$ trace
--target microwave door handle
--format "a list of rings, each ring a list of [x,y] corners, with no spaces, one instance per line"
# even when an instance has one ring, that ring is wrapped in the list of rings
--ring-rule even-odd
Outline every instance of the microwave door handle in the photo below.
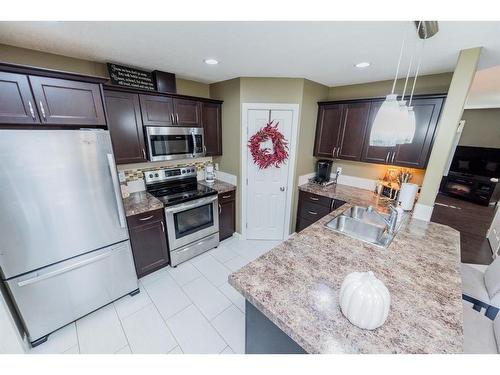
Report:
[[[192,156],[195,157],[196,151],[196,138],[194,132],[195,131],[191,131],[191,133],[193,144]]]
[[[121,194],[118,178],[116,172],[114,159],[113,154],[108,153],[107,156],[108,165],[110,172],[113,185],[113,188],[118,211],[118,215],[121,228],[126,228],[126,222],[124,210],[122,203]]]

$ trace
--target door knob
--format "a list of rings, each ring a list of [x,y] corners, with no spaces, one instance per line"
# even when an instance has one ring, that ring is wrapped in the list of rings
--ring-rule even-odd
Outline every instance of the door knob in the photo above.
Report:
[[[284,192],[285,191],[285,187],[280,187],[280,191]]]

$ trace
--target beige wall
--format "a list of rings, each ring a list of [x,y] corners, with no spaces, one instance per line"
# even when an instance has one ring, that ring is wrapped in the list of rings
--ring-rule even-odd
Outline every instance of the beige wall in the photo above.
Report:
[[[219,169],[224,172],[237,176],[237,185],[241,186],[240,164],[241,160],[241,138],[240,89],[241,83],[239,78],[220,82],[210,85],[210,96],[215,99],[223,100],[222,121],[222,143],[223,155],[213,158],[215,162],[219,164]],[[236,211],[236,228],[237,232],[241,232],[240,214],[241,210],[241,188],[237,188]]]
[[[367,83],[343,86],[330,87],[329,92],[329,100],[340,100],[379,97],[383,97],[390,93],[392,88],[393,80],[386,80]],[[447,93],[452,77],[452,73],[446,73],[429,75],[418,77],[415,90],[415,94],[428,94]],[[397,80],[396,93],[402,93],[404,85],[404,79]],[[410,81],[409,85],[413,85],[413,81]],[[407,88],[408,95],[411,88]]]
[[[471,48],[460,52],[448,93],[447,99],[443,108],[437,128],[432,151],[430,156],[426,173],[418,202],[422,206],[433,207],[436,196],[438,192],[441,181],[454,141],[457,127],[463,113],[463,109],[476,71],[481,52],[481,48]],[[415,212],[420,208],[417,206]]]
[[[465,120],[465,125],[458,145],[467,146],[487,147],[496,148],[500,148],[500,108],[492,108],[490,109],[475,109],[465,110],[462,116],[462,120]]]
[[[240,79],[241,81],[241,103],[294,103],[299,104],[302,99],[302,92],[304,79],[294,78],[268,78],[244,77]]]
[[[100,76],[108,78],[107,68],[105,63],[80,59],[39,51],[12,46],[0,44],[0,61],[5,62],[33,66],[50,69],[61,70],[75,73]],[[176,78],[177,91],[179,94],[203,97],[209,97],[209,85],[199,82],[178,78]]]

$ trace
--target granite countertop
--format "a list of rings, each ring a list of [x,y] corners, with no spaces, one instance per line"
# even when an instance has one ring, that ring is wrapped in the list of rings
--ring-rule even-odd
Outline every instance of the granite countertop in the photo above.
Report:
[[[306,183],[306,184],[299,186],[299,190],[347,202],[353,205],[367,206],[371,205],[384,212],[390,204],[394,204],[394,201],[382,196],[380,196],[369,190],[354,187],[346,185],[336,184],[325,186],[312,183]]]
[[[163,208],[164,206],[162,202],[149,193],[144,191],[137,192],[131,193],[129,197],[123,199],[126,217],[138,214]]]
[[[309,353],[459,353],[463,351],[463,315],[461,297],[460,254],[459,232],[447,226],[409,218],[404,222],[388,249],[382,249],[344,235],[336,233],[326,228],[325,224],[351,206],[346,204],[229,276],[229,283],[275,324]],[[351,324],[341,313],[338,302],[338,293],[344,277],[351,272],[370,270],[385,283],[391,294],[391,304],[388,318],[384,325],[372,331],[361,329]],[[368,191],[366,197],[357,194],[349,200],[350,189],[337,185],[332,197],[359,204],[372,193]]]
[[[200,183],[207,186],[212,188],[218,192],[219,194],[224,193],[231,191],[236,190],[236,186],[226,182],[216,179],[214,183],[213,184],[209,184],[204,180],[197,181]]]

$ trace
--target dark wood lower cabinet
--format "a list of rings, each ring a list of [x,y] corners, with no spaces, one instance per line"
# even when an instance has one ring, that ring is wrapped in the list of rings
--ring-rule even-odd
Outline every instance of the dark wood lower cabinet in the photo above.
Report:
[[[220,241],[221,241],[230,237],[234,234],[235,230],[236,207],[235,194],[235,190],[230,192],[222,193],[218,195],[219,209],[219,237]]]
[[[132,249],[137,275],[140,278],[165,266],[169,263],[169,252],[166,237],[163,209],[157,210],[131,216],[127,218]]]
[[[296,232],[299,232],[311,225],[321,218],[345,204],[346,202],[307,192],[299,191],[299,198],[296,225]]]

